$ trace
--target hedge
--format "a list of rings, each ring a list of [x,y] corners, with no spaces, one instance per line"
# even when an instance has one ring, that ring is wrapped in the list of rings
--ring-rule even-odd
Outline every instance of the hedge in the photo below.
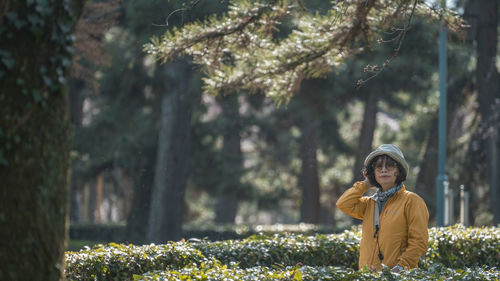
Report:
[[[278,268],[272,268],[261,266],[242,269],[243,268],[222,266],[219,264],[209,266],[195,267],[187,267],[179,270],[150,272],[142,275],[134,275],[134,281],[186,280],[217,280],[234,281],[238,280],[245,281],[286,280],[318,281],[321,280],[340,281],[375,280],[487,280],[498,280],[498,270],[489,268],[477,268],[465,270],[447,268],[438,264],[426,270],[418,269],[397,273],[393,273],[387,269],[381,272],[372,272],[366,269],[358,270],[347,268],[329,266],[327,267],[313,267],[309,266]]]
[[[240,240],[232,240],[213,242],[203,241],[193,246],[201,251],[206,257],[214,257],[225,263],[232,261],[238,261],[241,267],[268,266],[279,264],[291,266],[300,263],[313,266],[332,265],[347,267],[357,269],[361,233],[360,228],[356,227],[339,234],[308,236],[297,234],[284,234],[271,236],[259,235]],[[433,263],[440,263],[452,268],[466,268],[480,266],[500,267],[500,229],[495,227],[471,228],[466,228],[460,225],[429,229],[429,248],[427,254],[420,264],[421,268]]]
[[[213,257],[224,263],[235,261],[239,263],[240,267],[269,266],[276,264],[287,266],[292,266],[298,263],[314,266],[341,265],[346,267],[357,268],[357,259],[359,251],[359,233],[356,231],[345,231],[343,234],[337,234],[308,236],[297,234],[282,234],[270,236],[264,235],[255,235],[242,240],[231,240],[212,242],[204,241],[192,245],[201,251],[206,257]]]
[[[301,265],[301,275],[306,276],[317,274],[328,276],[335,276],[340,273],[359,278],[358,274],[365,274],[356,270],[359,252],[360,228],[355,227],[340,234],[320,235],[310,236],[298,234],[255,235],[245,239],[213,242],[202,240],[154,245],[139,246],[114,244],[102,245],[77,252],[67,252],[66,265],[66,275],[69,280],[119,280],[148,272],[140,277],[146,280],[155,280],[156,276],[161,279],[163,275],[181,276],[186,275],[215,276],[219,274],[227,274],[237,276],[248,274],[258,276],[263,273],[262,278],[277,278],[283,274],[292,274],[289,268]],[[427,255],[421,260],[420,271],[414,271],[416,281],[420,275],[445,274],[453,276],[463,274],[469,278],[475,278],[470,269],[481,267],[478,281],[492,271],[497,273],[500,266],[500,228],[465,228],[461,226],[430,228],[429,249]],[[341,280],[333,278],[324,280]],[[191,277],[195,280],[205,280]]]
[[[146,245],[142,246],[126,245],[112,243],[105,245],[97,245],[91,249],[87,249],[76,252],[66,252],[66,263],[65,272],[67,280],[124,280],[129,279],[135,274],[139,274],[155,270],[176,269],[183,268],[189,265],[198,265],[207,259],[200,252],[189,245],[189,243],[180,242],[160,245]]]
[[[423,266],[427,263],[439,263],[452,268],[466,268],[486,265],[488,266],[500,268],[500,228],[496,227],[466,228],[461,225],[454,225],[454,226],[434,228],[429,228],[429,246]]]

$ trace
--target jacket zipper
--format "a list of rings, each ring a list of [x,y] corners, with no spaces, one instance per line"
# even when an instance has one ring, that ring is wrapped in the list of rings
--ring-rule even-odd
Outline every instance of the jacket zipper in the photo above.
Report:
[[[380,235],[381,224],[381,220],[380,219],[387,209],[386,206],[387,206],[389,202],[393,201],[393,200],[398,194],[401,190],[395,194],[385,203],[384,208],[380,214],[379,215],[379,231],[376,236]],[[373,265],[374,256],[377,249],[380,251],[380,247],[378,242],[377,244],[375,241],[375,246],[373,252],[372,250],[372,255],[370,264]],[[377,204],[377,202],[378,201],[374,200],[374,204]],[[377,239],[375,236],[373,239]]]

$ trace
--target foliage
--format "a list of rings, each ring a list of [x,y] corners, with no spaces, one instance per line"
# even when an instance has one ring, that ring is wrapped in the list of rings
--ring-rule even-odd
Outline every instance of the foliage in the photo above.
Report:
[[[175,269],[179,269],[193,263],[197,265],[201,263],[204,259],[202,254],[187,243],[181,242],[159,245],[147,245],[139,246],[110,243],[105,245],[96,245],[91,249],[87,249],[76,252],[67,252],[66,257],[66,277],[71,280],[119,280],[130,279],[133,274],[139,274],[154,270]]]
[[[282,280],[291,275],[289,270],[277,270],[266,267],[240,268],[234,265],[231,266],[223,265],[219,262],[215,260],[211,260],[196,267],[186,267],[179,270],[150,272],[141,276],[134,276],[134,280],[191,280],[192,277],[195,280],[256,280]]]
[[[107,1],[86,1],[82,11],[82,15],[75,27],[75,43],[74,45],[75,53],[72,60],[72,65],[71,74],[73,78],[85,80],[95,90],[99,89],[95,74],[95,67],[110,67],[110,59],[109,54],[105,53],[102,47],[102,38],[111,27],[117,24],[117,19],[119,15],[119,7],[121,0],[111,0]]]
[[[500,231],[499,227],[465,228],[459,225],[448,227],[437,227],[429,229],[429,249],[426,256],[426,263],[440,263],[447,267],[456,268],[461,268],[474,267],[486,265],[500,268]]]
[[[428,269],[423,270],[419,269],[397,273],[392,273],[388,270],[374,273],[366,269],[360,270],[355,270],[348,268],[328,266],[324,267],[298,266],[294,267],[274,268],[259,266],[243,269],[236,267],[228,267],[215,263],[210,266],[205,265],[200,268],[187,267],[180,270],[150,272],[140,276],[134,276],[134,280],[229,280],[227,281],[238,280],[258,281],[265,280],[301,280],[305,281],[328,280],[348,281],[353,280],[496,280],[498,271],[491,268],[475,268],[464,270],[456,270],[438,265]]]
[[[408,1],[339,1],[325,14],[313,14],[300,8],[299,1],[278,0],[260,1],[239,0],[231,2],[229,12],[220,18],[214,16],[203,22],[196,22],[166,32],[162,38],[153,37],[152,42],[144,47],[146,51],[156,57],[165,61],[182,54],[187,54],[193,57],[194,63],[204,66],[207,75],[204,88],[207,93],[216,94],[225,89],[241,89],[253,91],[261,90],[278,101],[287,100],[297,91],[303,79],[323,77],[349,57],[360,52],[374,42],[395,41],[401,42],[405,34],[414,13],[424,14],[428,17],[445,18],[454,29],[462,23],[449,12],[435,11],[416,0],[411,6]],[[402,28],[393,27],[393,37],[389,39],[376,38],[394,22],[401,23]],[[283,21],[293,23],[292,29],[285,38],[278,38],[279,33],[283,28]],[[387,62],[380,66],[374,66],[369,71],[376,72],[386,67]]]
[[[182,242],[159,245],[140,246],[111,244],[97,246],[91,249],[67,253],[66,272],[68,279],[88,280],[95,278],[109,280],[117,276],[122,277],[151,272],[141,276],[135,276],[135,280],[163,280],[160,278],[179,280],[190,277],[194,280],[208,280],[226,277],[230,280],[270,280],[278,278],[299,278],[295,280],[351,280],[368,278],[368,280],[398,280],[403,277],[409,280],[432,280],[442,278],[453,278],[453,280],[487,280],[499,273],[497,269],[500,265],[500,229],[492,227],[488,228],[466,228],[459,226],[430,229],[429,250],[419,269],[396,275],[389,272],[371,273],[365,270],[357,271],[357,259],[359,254],[360,228],[356,227],[339,234],[309,236],[296,234],[256,235],[245,239],[214,242],[193,240],[189,243]]]
[[[356,232],[347,231],[342,234],[338,235],[333,234],[329,235],[323,235],[309,236],[297,234],[277,234],[272,236],[260,235],[255,235],[242,240],[232,240],[212,242],[203,242],[192,245],[198,249],[206,256],[214,257],[226,264],[232,261],[236,261],[242,267],[246,268],[256,266],[271,266],[275,264],[281,264],[287,266],[291,266],[299,263],[315,266],[340,265],[353,268],[357,268],[357,258],[359,250],[359,238]]]

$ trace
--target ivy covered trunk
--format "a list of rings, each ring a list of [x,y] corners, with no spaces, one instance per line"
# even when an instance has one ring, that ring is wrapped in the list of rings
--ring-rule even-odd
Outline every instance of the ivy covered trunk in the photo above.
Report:
[[[82,3],[71,6],[72,1],[49,0],[45,1],[3,1],[0,8],[0,180],[0,280],[58,280],[62,278],[63,262],[67,229],[69,169],[71,144],[67,97],[65,89],[65,77],[71,61],[70,53],[73,27]]]

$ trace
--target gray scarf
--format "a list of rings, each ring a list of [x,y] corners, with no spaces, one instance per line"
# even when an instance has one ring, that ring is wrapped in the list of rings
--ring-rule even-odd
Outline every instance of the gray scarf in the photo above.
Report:
[[[372,198],[379,204],[379,208],[381,212],[383,208],[383,207],[387,201],[389,199],[400,190],[401,190],[402,186],[402,184],[399,184],[399,185],[392,188],[386,191],[382,191],[382,189],[380,189],[374,194]]]

